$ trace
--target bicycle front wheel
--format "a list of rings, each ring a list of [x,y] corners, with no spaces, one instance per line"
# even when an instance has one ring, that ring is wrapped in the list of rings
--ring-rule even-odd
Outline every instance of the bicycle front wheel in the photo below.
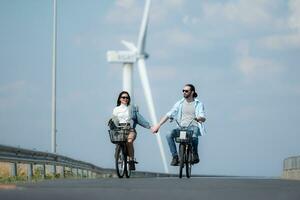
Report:
[[[186,153],[186,159],[187,157],[186,161],[185,165],[186,163],[186,174],[187,178],[190,178],[191,177],[192,161],[193,157],[192,159],[192,150],[190,145],[189,145],[187,150]]]
[[[180,144],[179,147],[179,178],[182,178],[182,174],[185,161],[185,146],[184,144]]]
[[[131,174],[130,166],[129,162],[129,158],[126,154],[127,159],[126,160],[126,165],[125,174],[126,178],[130,178]]]
[[[126,170],[126,159],[127,159],[124,152],[124,148],[121,144],[117,144],[116,148],[115,159],[115,165],[117,174],[119,178],[123,178],[124,175]]]

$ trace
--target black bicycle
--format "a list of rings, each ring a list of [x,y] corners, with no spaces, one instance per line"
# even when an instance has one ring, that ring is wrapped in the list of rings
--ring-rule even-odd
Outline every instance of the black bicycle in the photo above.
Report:
[[[179,143],[179,178],[182,178],[184,165],[186,168],[186,177],[189,178],[191,177],[191,174],[193,162],[193,148],[192,141],[193,131],[191,130],[189,130],[189,128],[194,120],[191,121],[187,127],[180,126],[180,125],[177,120],[175,120],[178,126],[179,126],[178,133],[177,137],[175,139],[176,143]],[[173,121],[173,119],[170,120]]]
[[[127,145],[127,140],[129,133],[130,127],[128,126],[118,126],[114,129],[109,131],[110,139],[112,143],[116,144],[115,155],[115,164],[116,172],[119,178],[123,178],[125,174],[125,178],[130,178],[131,172],[129,165],[129,159]]]

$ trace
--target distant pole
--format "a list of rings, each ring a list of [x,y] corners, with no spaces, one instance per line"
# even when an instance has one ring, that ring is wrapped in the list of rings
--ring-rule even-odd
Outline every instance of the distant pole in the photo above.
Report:
[[[51,145],[52,153],[56,153],[56,48],[57,38],[56,40],[57,32],[56,30],[57,26],[57,15],[56,11],[57,7],[56,0],[53,0],[53,44],[52,63],[52,125],[51,129],[52,137],[52,141]]]

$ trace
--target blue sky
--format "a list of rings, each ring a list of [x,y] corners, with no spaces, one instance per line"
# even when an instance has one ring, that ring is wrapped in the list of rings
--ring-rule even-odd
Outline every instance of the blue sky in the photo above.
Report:
[[[151,55],[146,62],[157,114],[160,119],[182,95],[181,90],[185,83],[193,83],[198,91],[199,97],[205,105],[207,116],[206,126],[208,134],[200,139],[199,149],[201,163],[193,168],[194,173],[203,174],[245,175],[256,176],[281,176],[283,158],[300,154],[298,122],[300,118],[300,81],[299,77],[300,45],[300,2],[296,0],[230,0],[218,1],[152,0],[146,50]],[[142,14],[144,2],[135,0],[58,0],[57,105],[58,153],[93,163],[103,167],[113,167],[113,146],[109,141],[106,124],[116,102],[116,98],[122,87],[122,69],[120,65],[114,65],[106,63],[106,51],[126,49],[119,42],[123,39],[136,42]],[[51,69],[52,47],[52,0],[26,0],[0,0],[0,144],[16,146],[44,151],[51,151]],[[164,171],[155,137],[147,130],[138,127],[138,136],[135,144],[139,170]],[[137,70],[134,71],[135,98],[142,114],[149,119],[148,112]],[[169,157],[168,147],[164,136],[175,124],[166,124],[161,130],[166,153]],[[171,171],[177,173],[177,168],[170,167]]]

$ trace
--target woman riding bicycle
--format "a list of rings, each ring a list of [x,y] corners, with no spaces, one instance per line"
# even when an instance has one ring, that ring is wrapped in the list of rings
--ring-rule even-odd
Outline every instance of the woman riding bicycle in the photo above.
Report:
[[[144,118],[138,111],[137,107],[135,106],[130,105],[130,96],[128,92],[126,91],[122,91],[119,95],[117,101],[117,105],[113,110],[113,115],[112,119],[115,124],[121,126],[130,126],[129,135],[128,134],[127,145],[129,157],[129,164],[130,170],[135,170],[134,152],[134,148],[133,143],[136,138],[137,133],[136,132],[135,128],[137,124],[138,124],[147,129],[150,129],[151,127],[148,121],[144,119]]]

